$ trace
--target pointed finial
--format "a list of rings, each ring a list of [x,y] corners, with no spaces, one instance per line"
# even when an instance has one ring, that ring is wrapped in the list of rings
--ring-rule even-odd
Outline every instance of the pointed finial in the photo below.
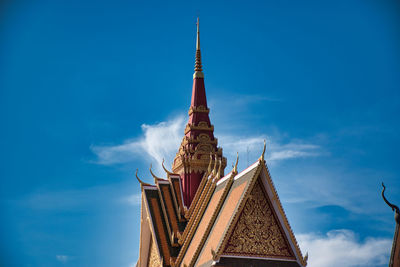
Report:
[[[212,169],[212,158],[213,160],[212,156],[213,156],[212,152],[210,152],[210,159],[207,171],[208,174],[210,174],[212,170],[211,167]]]
[[[264,162],[265,153],[266,149],[266,141],[264,138],[264,145],[262,154],[259,159],[260,161]]]
[[[237,168],[238,164],[239,156],[237,151],[237,158],[235,164],[233,168],[233,171],[232,172],[236,174],[237,174],[238,170],[237,172]]]
[[[219,158],[219,166],[217,174],[216,173],[216,178],[219,179],[221,175],[222,160],[222,158]]]
[[[212,176],[215,176],[217,172],[217,164],[218,160],[216,155],[215,157],[214,162],[213,172],[212,170]]]
[[[168,171],[164,165],[164,157],[162,161],[162,166],[165,172],[169,175],[174,174],[172,172]]]
[[[200,42],[199,27],[199,17],[197,17],[197,24],[196,22],[197,28],[197,35],[196,46],[196,50],[200,50]]]
[[[150,169],[149,167],[150,172],[154,179],[154,180],[156,184],[158,180],[162,178],[157,177],[152,171],[152,164],[150,164]]]
[[[394,211],[399,214],[400,213],[399,208],[395,205],[389,202],[386,198],[384,194],[384,193],[386,189],[386,188],[383,182],[382,183],[382,188],[383,186],[382,192],[383,193],[381,193],[384,200],[389,207],[393,209],[391,210]]]
[[[149,186],[150,184],[143,182],[138,176],[138,170],[137,168],[135,175],[141,186]]]
[[[197,31],[196,48],[195,67],[195,73],[193,74],[193,78],[204,78],[204,75],[202,71],[201,55],[200,48],[200,41],[199,22],[199,18],[197,18]]]
[[[307,251],[303,259],[303,262],[307,265],[309,254],[308,256],[308,252]]]

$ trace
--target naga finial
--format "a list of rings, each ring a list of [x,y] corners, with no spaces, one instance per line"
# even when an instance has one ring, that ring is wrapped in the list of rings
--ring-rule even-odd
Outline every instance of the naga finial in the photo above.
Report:
[[[164,163],[164,158],[163,161],[161,164],[162,165],[165,172],[169,175],[174,174],[166,169],[168,168],[165,168]]]
[[[262,154],[259,159],[260,161],[264,162],[266,147],[266,141],[264,138],[264,144]]]
[[[382,183],[382,188],[383,186],[382,192],[381,194],[384,200],[388,206],[392,208],[392,211],[394,211],[398,214],[400,214],[400,212],[398,206],[395,205],[389,202],[386,198],[384,194],[384,193],[386,189],[386,188],[383,182]]]
[[[238,170],[237,172],[237,168],[238,164],[239,156],[237,151],[237,158],[234,166],[233,167],[233,171],[231,171],[235,174],[237,174]]]
[[[309,256],[307,251],[303,259],[303,261],[305,264],[305,266],[307,266],[308,258]]]
[[[136,171],[135,175],[141,186],[149,186],[150,184],[143,182],[138,176],[138,169],[136,169]]]
[[[211,174],[213,175],[211,176],[215,176],[217,172],[217,164],[218,162],[217,155],[215,155],[214,164],[213,170]]]
[[[222,158],[223,157],[219,158],[219,165],[218,170],[216,175],[216,179],[219,179],[221,175],[222,163]]]
[[[210,152],[210,159],[207,171],[208,175],[211,173],[212,169],[211,170],[212,166],[213,154],[214,153]]]
[[[152,164],[150,164],[150,169],[149,169],[152,176],[153,176],[155,182],[156,184],[158,180],[161,179],[162,181],[162,179],[156,176],[152,171]]]

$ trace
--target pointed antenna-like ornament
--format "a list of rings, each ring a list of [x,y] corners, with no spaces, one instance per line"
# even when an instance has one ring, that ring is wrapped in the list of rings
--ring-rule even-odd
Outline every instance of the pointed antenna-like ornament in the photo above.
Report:
[[[197,31],[196,48],[195,67],[195,73],[193,74],[193,78],[204,78],[204,75],[202,71],[201,55],[200,48],[200,41],[199,22],[199,18],[197,18]]]
[[[141,187],[144,186],[150,186],[150,184],[143,182],[138,176],[138,169],[136,169],[136,171],[135,175],[141,186]]]
[[[167,170],[165,166],[164,165],[164,157],[162,161],[162,166],[164,170],[168,175],[172,175],[173,173]]]
[[[150,164],[150,169],[149,167],[150,172],[154,179],[154,180],[156,184],[158,180],[162,180],[162,178],[157,177],[152,171],[152,164]]]
[[[384,194],[384,193],[386,189],[386,188],[383,182],[382,183],[382,188],[383,186],[382,192],[383,193],[381,193],[384,200],[388,206],[392,208],[392,211],[394,211],[399,214],[400,214],[399,208],[395,205],[389,202],[386,198]]]
[[[213,154],[214,153],[210,152],[210,159],[207,171],[208,176],[210,173],[211,175],[212,170],[212,166]]]
[[[233,167],[232,173],[233,172],[235,174],[239,173],[238,172],[237,169],[239,157],[238,152],[237,151],[237,158],[234,166]]]
[[[213,170],[211,174],[211,176],[215,177],[214,176],[216,175],[217,171],[217,165],[218,161],[217,156],[215,153],[214,165]]]
[[[264,162],[265,157],[266,145],[266,141],[264,138],[264,145],[262,154],[259,159],[261,162]]]
[[[308,260],[308,258],[309,256],[307,251],[303,259],[303,261],[305,265],[306,266],[307,266]]]
[[[216,179],[219,179],[221,175],[222,160],[222,158],[219,158],[219,165],[218,170],[216,175]]]

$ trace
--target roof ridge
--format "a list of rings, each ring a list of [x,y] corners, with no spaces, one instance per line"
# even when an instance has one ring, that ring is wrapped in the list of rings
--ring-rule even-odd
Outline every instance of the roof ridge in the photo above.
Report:
[[[291,238],[296,250],[297,257],[300,262],[303,266],[306,266],[307,264],[306,258],[304,257],[303,256],[299,246],[296,238],[287,218],[286,214],[281,203],[280,199],[273,182],[268,168],[265,162],[262,164],[266,171],[268,180],[270,183],[273,192],[277,202],[279,211],[280,211],[284,221],[285,226],[286,226],[289,233],[290,238]]]

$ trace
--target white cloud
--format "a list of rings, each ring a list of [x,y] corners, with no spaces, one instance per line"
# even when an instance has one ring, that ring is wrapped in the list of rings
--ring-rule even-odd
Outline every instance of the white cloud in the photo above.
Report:
[[[136,206],[141,204],[141,193],[137,193],[139,194],[134,194],[121,198],[121,202],[126,203],[133,206]]]
[[[361,242],[356,237],[353,231],[341,229],[343,230],[334,230],[329,232],[325,235],[311,234],[301,234],[297,235],[298,242],[303,251],[308,251],[309,254],[308,267],[335,267],[339,266],[344,267],[369,266],[376,266],[388,263],[391,244],[391,240],[380,238],[368,238]]]
[[[56,255],[56,259],[62,263],[64,263],[64,264],[68,262],[70,259],[70,257],[66,255]]]
[[[137,139],[125,141],[123,144],[114,146],[92,146],[91,149],[97,156],[97,163],[106,165],[133,162],[138,156],[147,155],[151,161],[154,160],[158,163],[154,167],[160,171],[161,162],[164,157],[168,163],[172,161],[179,147],[182,138],[185,125],[185,119],[181,116],[171,120],[152,125],[142,124],[143,135]],[[257,136],[244,136],[223,134],[218,138],[219,146],[223,147],[225,156],[227,156],[229,161],[233,162],[236,156],[236,152],[239,152],[240,156],[246,158],[249,164],[260,156],[263,145],[263,140],[267,140],[268,144],[268,149],[266,154],[266,158],[271,161],[275,162],[288,159],[310,157],[320,155],[320,147],[316,145],[306,143],[300,140],[293,141],[285,144],[281,144],[275,141],[276,139],[270,138],[265,135]]]
[[[154,166],[159,169],[163,158],[171,162],[176,153],[182,138],[185,124],[183,117],[178,117],[168,121],[162,122],[152,125],[143,124],[141,127],[144,134],[139,138],[134,140],[126,140],[123,144],[114,146],[91,146],[91,150],[97,155],[97,163],[106,165],[131,162],[139,156],[147,155],[151,160],[155,160],[158,164]]]

